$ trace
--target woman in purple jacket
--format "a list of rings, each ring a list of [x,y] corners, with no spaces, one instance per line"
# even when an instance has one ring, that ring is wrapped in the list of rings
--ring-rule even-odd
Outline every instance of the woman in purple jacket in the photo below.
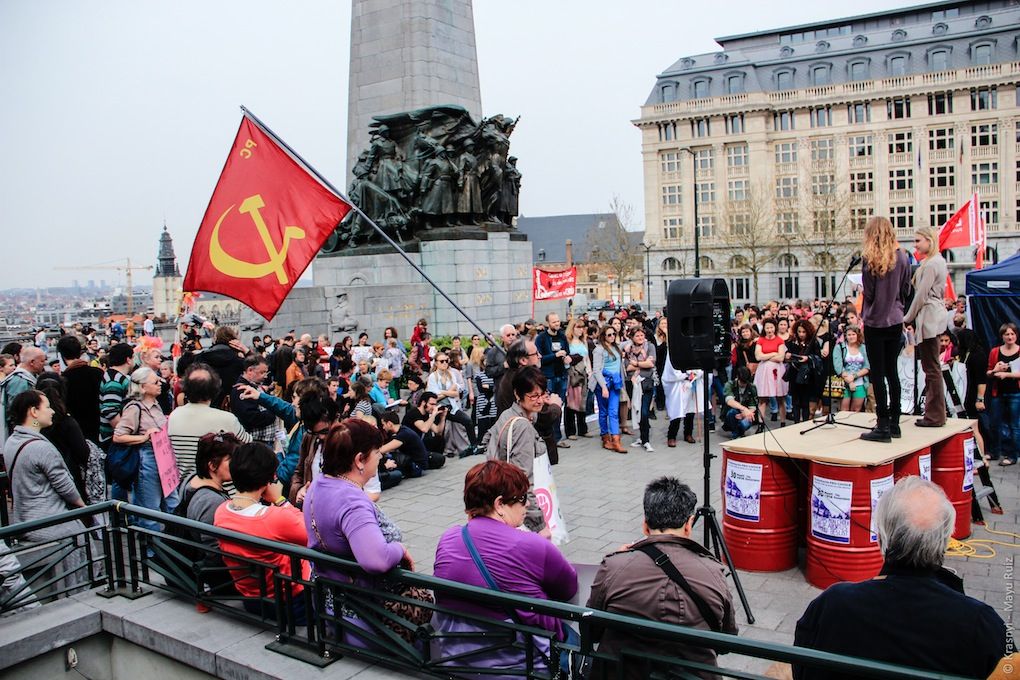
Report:
[[[576,570],[549,540],[535,533],[518,530],[525,518],[529,482],[525,472],[505,461],[491,460],[470,468],[465,478],[464,501],[469,520],[465,526],[455,526],[445,532],[438,543],[434,571],[435,576],[469,585],[546,600],[569,601],[578,591]],[[506,628],[487,623],[486,619],[514,622],[551,631],[549,635],[559,640],[576,640],[576,633],[554,617],[526,611],[510,611],[437,594],[437,604],[464,613],[460,616],[437,612],[432,623],[439,635],[437,641],[441,657],[464,654],[456,664],[518,671],[524,667],[524,648],[508,646],[513,639]],[[534,638],[536,671],[543,672],[549,655],[549,639]],[[494,635],[506,637],[507,646],[494,645]],[[483,638],[476,636],[480,632],[488,634]]]

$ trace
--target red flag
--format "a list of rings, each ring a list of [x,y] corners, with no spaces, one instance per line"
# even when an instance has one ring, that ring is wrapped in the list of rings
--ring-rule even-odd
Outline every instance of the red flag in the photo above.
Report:
[[[957,298],[953,284],[951,276],[947,274],[947,276],[944,294],[944,300],[948,302],[954,302],[955,304]]]
[[[577,271],[575,267],[560,271],[548,271],[535,268],[533,272],[533,301],[564,299],[573,297],[576,292],[576,283]]]
[[[984,238],[984,223],[980,214],[977,194],[974,194],[941,228],[939,235],[939,250],[941,251],[952,248],[969,247],[983,244]],[[983,260],[983,248],[979,248],[979,262]]]
[[[292,288],[337,225],[351,209],[351,205],[322,184],[274,138],[245,115],[211,198],[195,240],[183,286],[185,291],[206,291],[220,293],[242,302],[270,321]]]

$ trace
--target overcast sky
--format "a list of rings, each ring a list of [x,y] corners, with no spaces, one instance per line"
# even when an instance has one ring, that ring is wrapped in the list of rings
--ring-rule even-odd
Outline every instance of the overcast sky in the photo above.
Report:
[[[172,233],[183,273],[193,238],[240,120],[239,106],[243,103],[339,187],[344,183],[350,16],[349,1],[184,0],[2,0],[0,7],[0,223],[6,246],[0,253],[0,287],[61,285],[91,279],[124,280],[113,271],[54,271],[55,266],[108,264],[129,257],[136,263],[154,264],[163,220]],[[520,210],[530,216],[604,211],[615,193],[634,206],[637,218],[643,220],[639,132],[632,125],[658,74],[681,56],[716,50],[715,37],[891,8],[905,3],[860,0],[852,5],[798,1],[782,3],[741,0],[705,5],[690,1],[476,0],[474,5],[483,113],[522,116],[511,143],[523,174]]]

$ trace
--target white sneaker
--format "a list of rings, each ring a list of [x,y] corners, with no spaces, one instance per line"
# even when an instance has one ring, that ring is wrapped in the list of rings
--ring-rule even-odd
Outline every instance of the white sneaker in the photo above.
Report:
[[[645,442],[643,446],[644,446],[644,449],[648,452],[654,452],[654,449],[650,443],[651,442]]]
[[[643,445],[643,442],[639,439],[637,439],[631,443],[632,448],[633,447],[639,447]]]

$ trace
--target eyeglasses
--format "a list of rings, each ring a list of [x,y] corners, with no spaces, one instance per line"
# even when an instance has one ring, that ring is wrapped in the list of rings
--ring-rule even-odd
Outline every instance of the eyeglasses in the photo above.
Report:
[[[532,357],[537,357],[542,355],[538,352],[536,351],[534,352],[529,352],[527,355],[527,356]]]
[[[527,496],[525,495],[523,496],[505,497],[501,497],[505,505],[526,504],[527,500]]]
[[[534,392],[536,393],[531,393],[524,395],[524,398],[529,399],[536,401],[540,400],[546,396],[546,392]]]

